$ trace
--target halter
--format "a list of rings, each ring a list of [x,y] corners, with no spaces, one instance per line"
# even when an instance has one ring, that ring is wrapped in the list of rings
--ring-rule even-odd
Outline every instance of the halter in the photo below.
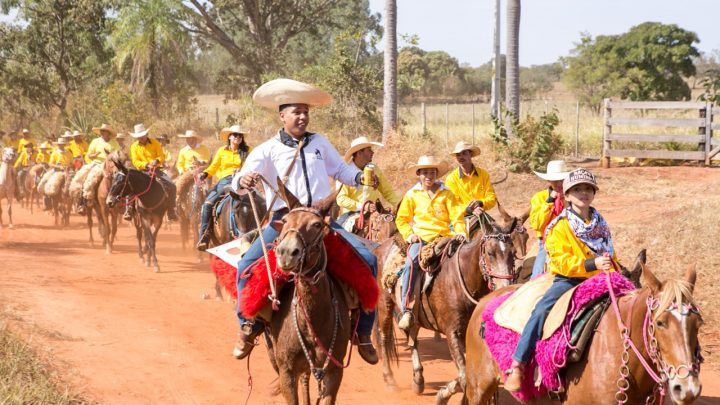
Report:
[[[320,276],[324,273],[327,262],[327,252],[324,253],[324,245],[321,243],[325,236],[323,230],[328,225],[321,221],[323,226],[318,233],[317,237],[308,243],[305,239],[300,231],[296,228],[288,228],[278,243],[279,245],[292,231],[301,242],[302,246],[300,261],[296,269],[301,272],[288,271],[286,272],[293,274],[297,277],[308,279],[307,275],[316,270],[315,280],[312,284],[316,284]],[[319,262],[310,269],[303,271],[306,263],[307,253],[310,249],[321,249],[322,263],[319,270],[317,270]],[[291,210],[289,213],[296,212],[308,212],[322,219],[323,217],[317,209],[308,207],[298,207]]]
[[[616,295],[611,284],[609,272],[605,272],[609,292],[613,308],[615,312],[623,343],[623,352],[621,356],[620,376],[616,383],[618,390],[614,396],[618,404],[627,403],[628,397],[626,391],[631,387],[628,378],[630,374],[629,363],[629,350],[633,351],[644,369],[655,383],[652,393],[646,399],[645,404],[654,404],[658,394],[662,404],[666,393],[666,387],[670,379],[677,377],[683,379],[688,378],[692,375],[697,376],[700,370],[700,365],[703,361],[699,345],[696,348],[692,364],[669,365],[662,359],[655,335],[655,326],[652,315],[658,310],[660,301],[648,291],[648,296],[645,301],[646,308],[644,317],[642,333],[645,349],[657,372],[653,368],[647,361],[630,337],[631,329],[623,323]],[[675,303],[664,311],[670,312],[678,308],[681,316],[687,316],[692,313],[701,314],[696,306],[683,303],[679,309]],[[633,305],[637,298],[636,294],[633,298]]]
[[[485,243],[491,239],[495,239],[505,244],[509,240],[511,240],[510,234],[504,233],[494,233],[492,234],[484,234],[481,240],[481,244],[480,261],[482,269],[483,277],[488,283],[488,288],[493,292],[497,287],[495,281],[497,279],[511,280],[511,284],[515,282],[518,274],[499,274],[492,271],[490,266],[488,266],[485,256],[486,249],[485,248]]]
[[[118,197],[123,194],[126,188],[129,188],[131,195],[127,196],[126,205],[132,204],[134,201],[139,200],[141,196],[149,192],[153,184],[156,172],[156,168],[151,168],[149,171],[149,175],[150,177],[147,188],[143,191],[139,193],[134,193],[134,189],[131,183],[129,183],[129,172],[121,172],[116,173],[124,177],[124,182],[122,187],[119,193]],[[161,199],[158,203],[151,207],[144,207],[146,210],[151,211],[155,209],[161,205],[165,200]]]

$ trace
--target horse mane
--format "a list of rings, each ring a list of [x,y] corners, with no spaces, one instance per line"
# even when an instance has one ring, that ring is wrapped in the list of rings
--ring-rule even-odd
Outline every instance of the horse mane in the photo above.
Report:
[[[677,305],[680,309],[684,303],[696,306],[692,293],[693,287],[690,283],[684,280],[672,278],[665,281],[661,289],[662,293],[660,295],[658,308],[655,312],[654,319],[657,319],[662,313],[673,305]]]

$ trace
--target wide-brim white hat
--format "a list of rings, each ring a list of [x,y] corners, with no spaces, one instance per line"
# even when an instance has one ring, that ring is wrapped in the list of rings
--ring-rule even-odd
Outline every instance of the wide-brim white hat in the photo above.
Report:
[[[237,133],[244,135],[248,132],[239,125],[234,125],[230,127],[226,127],[221,130],[218,136],[221,141],[225,142],[229,139],[230,134]]]
[[[427,168],[434,168],[438,170],[438,178],[448,172],[448,163],[435,156],[429,155],[424,155],[419,157],[417,163],[412,165],[408,166],[407,172],[412,176],[417,176],[417,170]]]
[[[59,137],[56,142],[53,142],[54,145],[67,145],[68,143],[65,137]]]
[[[127,137],[128,136],[124,133],[119,132],[116,134],[116,138],[119,139],[126,139]]]
[[[63,135],[61,136],[64,138],[72,138],[73,136],[73,134],[69,131],[65,131]]]
[[[101,135],[101,131],[108,131],[113,137],[117,136],[117,132],[108,124],[103,123],[100,127],[93,127],[92,130],[95,134],[100,135]]]
[[[145,128],[144,124],[141,123],[139,124],[134,125],[134,132],[130,133],[131,137],[136,138],[140,138],[147,135],[149,131],[149,128]]]
[[[569,172],[567,168],[566,162],[563,160],[553,160],[548,162],[547,166],[546,173],[534,171],[537,176],[545,180],[550,181],[557,181],[564,180],[567,176]]]
[[[280,78],[268,82],[260,86],[253,95],[253,101],[259,105],[277,111],[280,106],[288,104],[304,104],[310,107],[326,106],[332,103],[333,99],[330,94],[309,84],[285,78]]]
[[[83,133],[78,130],[74,130],[72,134],[73,137],[79,136],[83,136],[85,134]]]
[[[350,147],[344,154],[344,159],[349,162],[352,158],[352,155],[356,152],[365,148],[374,146],[381,147],[385,146],[382,143],[370,141],[366,136],[362,136],[352,140]]]
[[[186,130],[184,134],[178,134],[178,137],[181,138],[201,138],[199,134],[196,131],[192,130]]]
[[[481,151],[479,147],[471,144],[471,143],[464,141],[459,141],[455,146],[455,147],[451,153],[450,151],[450,155],[455,155],[465,150],[471,150],[471,156],[474,157],[480,155]]]

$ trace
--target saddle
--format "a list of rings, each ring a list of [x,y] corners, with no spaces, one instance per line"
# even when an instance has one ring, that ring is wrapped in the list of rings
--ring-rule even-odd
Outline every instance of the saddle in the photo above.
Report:
[[[450,258],[455,254],[462,243],[452,237],[439,237],[432,242],[422,247],[419,258],[419,263],[421,267],[425,272],[434,273],[439,269],[442,262]]]

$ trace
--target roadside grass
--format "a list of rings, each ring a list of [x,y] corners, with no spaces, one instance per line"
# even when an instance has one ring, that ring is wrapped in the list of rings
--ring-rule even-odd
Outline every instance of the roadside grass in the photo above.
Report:
[[[0,404],[43,404],[72,405],[89,404],[90,402],[75,393],[59,379],[58,372],[53,369],[51,358],[36,351],[19,336],[12,332],[4,321],[0,319]]]

